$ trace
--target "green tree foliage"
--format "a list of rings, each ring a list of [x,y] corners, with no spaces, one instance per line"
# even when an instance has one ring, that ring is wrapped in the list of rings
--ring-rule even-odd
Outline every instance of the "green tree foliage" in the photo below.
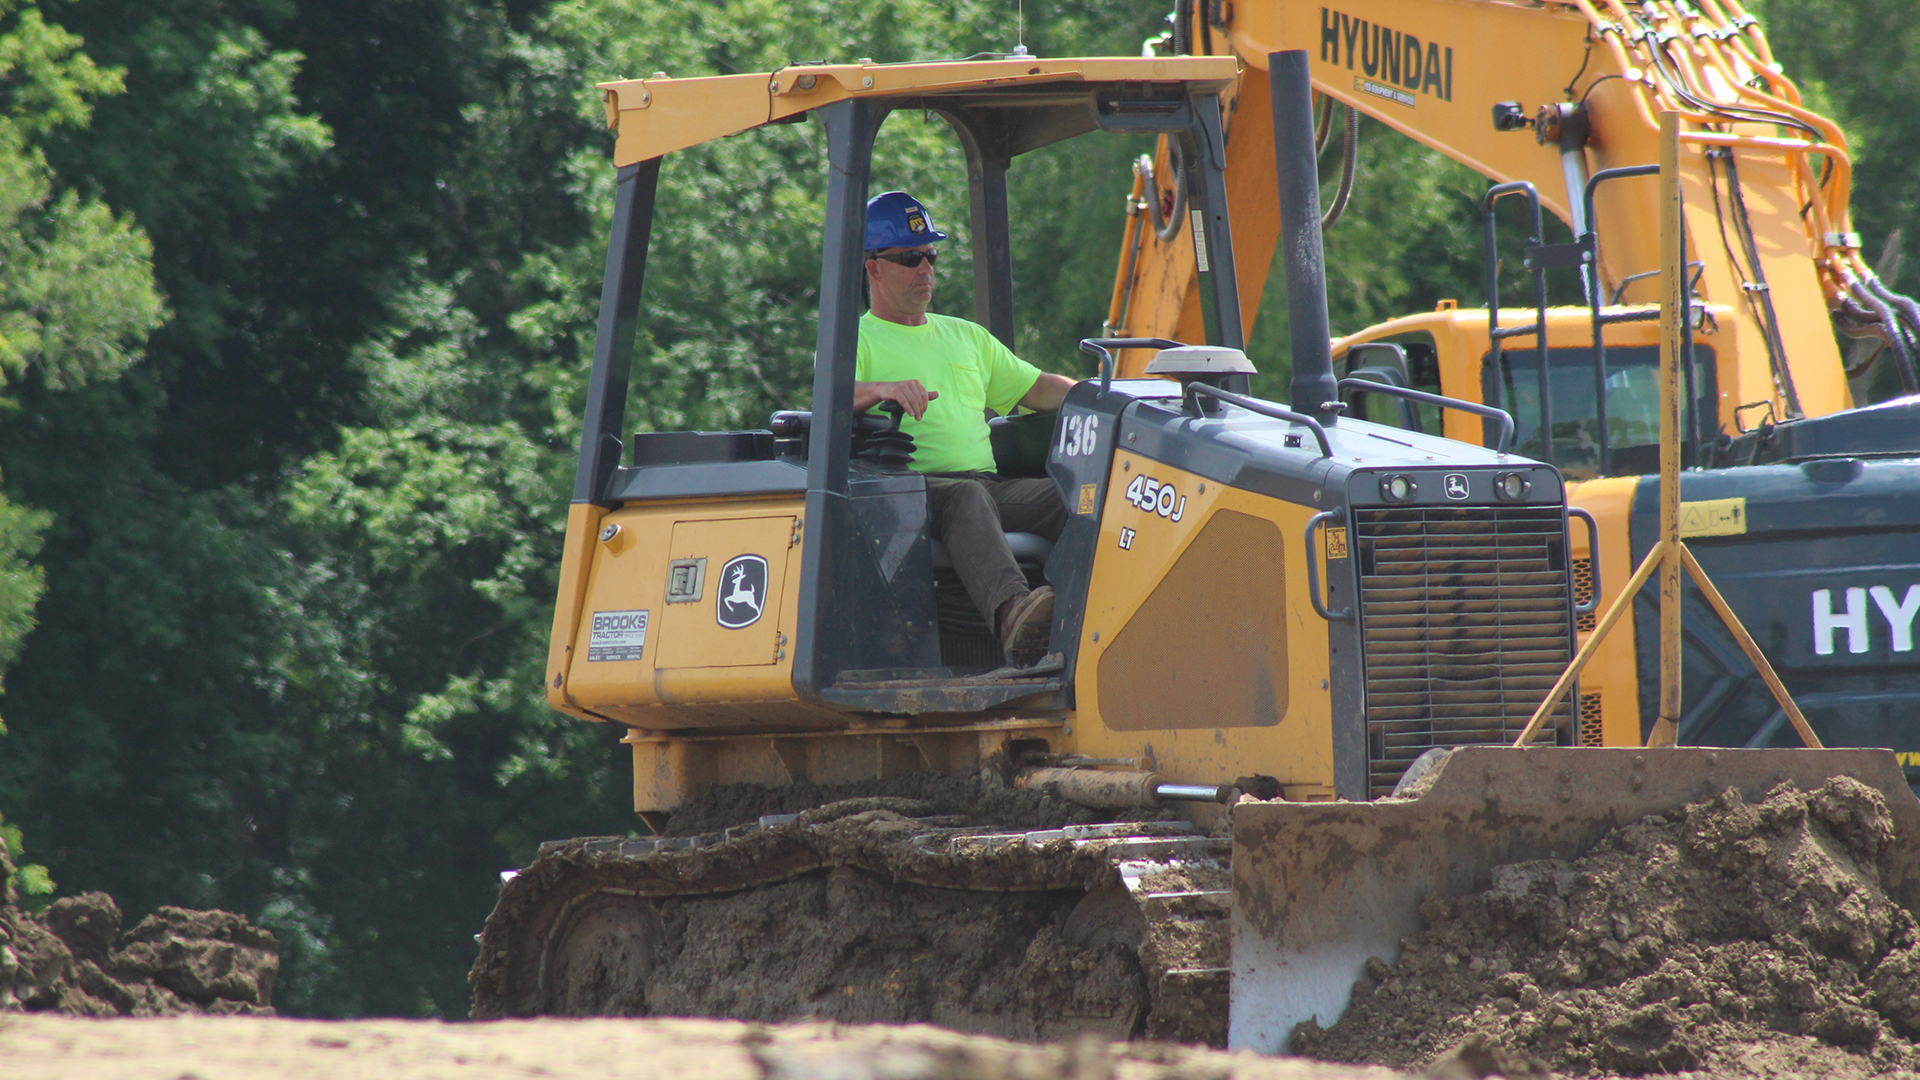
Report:
[[[44,588],[44,570],[30,561],[40,552],[43,532],[48,522],[48,515],[15,504],[0,496],[0,671],[4,671],[18,657],[27,634],[34,628],[33,612]],[[0,735],[5,735],[6,725],[0,720]]]
[[[1847,135],[1854,167],[1852,203],[1855,227],[1863,233],[1868,258],[1876,258],[1891,231],[1906,225],[1909,238],[1920,209],[1920,175],[1913,167],[1915,147],[1920,145],[1920,116],[1909,104],[1920,91],[1920,10],[1900,0],[1764,0],[1748,6],[1761,18],[1776,58],[1801,89],[1806,104],[1838,121]],[[1905,260],[1896,283],[1901,292],[1920,292],[1920,260]]]
[[[299,1013],[459,1013],[470,938],[490,903],[493,876],[550,834],[626,825],[617,799],[595,785],[617,762],[600,739],[587,775],[545,790],[507,760],[528,753],[520,726],[551,724],[524,681],[506,720],[478,710],[428,754],[413,733],[460,675],[479,688],[460,708],[499,694],[476,673],[504,670],[524,641],[474,618],[475,583],[499,578],[501,529],[442,533],[423,551],[363,499],[317,509],[306,497],[336,474],[372,486],[421,459],[366,450],[374,441],[412,449],[385,383],[362,383],[388,341],[404,352],[431,330],[393,330],[415,314],[403,298],[429,270],[467,283],[472,308],[497,323],[516,307],[497,263],[574,219],[548,178],[563,176],[565,153],[542,152],[537,61],[511,48],[510,10],[483,4],[200,5],[94,3],[62,9],[94,55],[125,68],[128,91],[50,153],[77,191],[130,210],[149,227],[173,317],[152,340],[146,360],[117,382],[63,394],[23,385],[16,422],[0,429],[9,492],[54,513],[42,562],[50,597],[14,676],[15,732],[0,748],[0,801],[70,888],[109,888],[135,913],[164,903],[232,907],[272,924],[289,943],[282,1004]],[[471,395],[415,401],[419,409],[525,408],[480,357],[457,375]],[[525,579],[495,594],[519,609],[544,605],[551,568],[518,555]],[[486,127],[480,115],[512,94],[527,131]],[[498,430],[498,414],[445,428]],[[549,448],[520,440],[510,451],[537,458]],[[459,451],[491,462],[500,442]],[[377,551],[418,561],[396,571]]]
[[[1896,291],[1910,295],[1920,293],[1920,259],[1900,256],[1900,238],[1911,248],[1920,201],[1920,178],[1914,167],[1915,147],[1920,145],[1920,119],[1907,104],[1920,88],[1920,10],[1896,0],[1816,0],[1792,3],[1769,0],[1751,6],[1762,19],[1777,60],[1800,87],[1804,104],[1840,122],[1854,167],[1851,199],[1853,227],[1862,234],[1864,255]],[[1890,353],[1882,351],[1876,364],[1853,384],[1856,401],[1881,401],[1905,392]],[[1874,342],[1840,339],[1850,364],[1857,363],[1874,348]]]
[[[0,2],[0,416],[17,423],[22,388],[64,390],[115,377],[135,359],[141,342],[161,317],[162,305],[153,282],[150,245],[141,230],[99,201],[68,189],[55,194],[55,177],[41,149],[43,140],[60,130],[86,126],[95,99],[120,91],[120,72],[99,67],[80,48],[80,38],[46,21],[38,7]],[[0,672],[19,655],[44,584],[44,570],[30,562],[39,551],[49,515],[0,498]]]
[[[24,840],[20,829],[8,823],[0,816],[0,905],[21,906],[36,912],[50,904],[56,885],[43,865],[24,863]]]

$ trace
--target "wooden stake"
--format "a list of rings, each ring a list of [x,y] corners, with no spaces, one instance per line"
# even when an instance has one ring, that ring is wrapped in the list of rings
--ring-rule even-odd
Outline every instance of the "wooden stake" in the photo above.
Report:
[[[1682,373],[1684,320],[1690,316],[1685,254],[1683,205],[1679,157],[1679,113],[1670,110],[1660,113],[1660,210],[1661,276],[1664,288],[1660,319],[1661,379],[1660,418],[1660,546],[1664,550],[1660,572],[1658,716],[1646,740],[1649,747],[1674,746],[1677,740],[1682,694],[1681,554],[1679,532]]]

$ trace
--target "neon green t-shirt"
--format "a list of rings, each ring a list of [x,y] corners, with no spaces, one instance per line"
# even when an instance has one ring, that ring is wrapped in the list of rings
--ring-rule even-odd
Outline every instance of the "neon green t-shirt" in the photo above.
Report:
[[[931,402],[921,420],[905,418],[901,427],[915,438],[914,470],[925,472],[991,472],[996,470],[984,410],[989,407],[1002,414],[1009,412],[1036,382],[1041,371],[1016,356],[981,326],[968,320],[929,313],[925,325],[908,326],[883,320],[868,312],[860,319],[856,379],[863,382],[888,382],[915,379],[940,396]]]

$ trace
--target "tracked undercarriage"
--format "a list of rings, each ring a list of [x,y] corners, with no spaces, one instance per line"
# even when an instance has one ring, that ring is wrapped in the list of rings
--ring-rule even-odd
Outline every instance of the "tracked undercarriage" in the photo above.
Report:
[[[1130,822],[1016,832],[928,814],[933,804],[895,797],[850,800],[705,836],[668,839],[582,838],[553,845],[503,886],[471,975],[475,1019],[539,1015],[698,1015],[776,1021],[805,1015],[851,1022],[931,1022],[963,1030],[1042,1040],[1077,1031],[1225,1045],[1229,844],[1180,821]]]

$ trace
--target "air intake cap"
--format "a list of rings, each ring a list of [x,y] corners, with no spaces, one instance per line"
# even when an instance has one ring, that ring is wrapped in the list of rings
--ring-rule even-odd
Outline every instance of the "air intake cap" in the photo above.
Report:
[[[1204,377],[1239,374],[1253,374],[1256,370],[1242,350],[1221,346],[1183,346],[1160,350],[1145,368],[1145,374],[1181,377]]]

